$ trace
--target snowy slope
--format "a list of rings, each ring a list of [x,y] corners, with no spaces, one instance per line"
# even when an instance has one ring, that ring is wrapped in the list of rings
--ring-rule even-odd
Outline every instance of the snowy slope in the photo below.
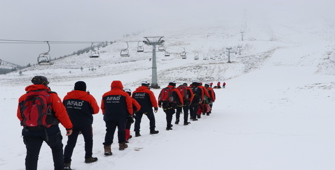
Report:
[[[3,110],[0,119],[2,127],[0,132],[7,140],[1,140],[0,157],[0,169],[24,169],[25,148],[20,133],[19,121],[15,118],[18,97],[24,93],[24,87],[30,84],[30,79],[35,75],[46,75],[50,81],[50,87],[62,97],[73,88],[74,83],[79,80],[83,80],[87,83],[88,89],[100,103],[102,94],[110,89],[110,83],[114,80],[120,80],[133,90],[144,80],[151,80],[151,47],[144,46],[147,53],[136,53],[137,41],[142,41],[144,36],[163,35],[167,49],[172,55],[166,58],[162,52],[157,52],[158,84],[163,87],[171,80],[176,80],[178,84],[196,79],[213,82],[227,82],[227,89],[216,90],[217,100],[214,104],[213,114],[202,118],[197,122],[191,122],[190,126],[175,125],[173,131],[165,131],[166,122],[164,112],[160,109],[156,115],[158,135],[149,135],[148,120],[143,116],[141,131],[142,137],[130,139],[129,148],[118,152],[116,144],[111,145],[114,155],[110,157],[103,156],[103,142],[105,129],[101,113],[94,116],[94,155],[100,159],[97,163],[86,165],[84,161],[84,141],[80,136],[73,157],[72,167],[76,169],[138,169],[142,170],[167,169],[195,169],[264,170],[330,170],[335,169],[334,125],[335,117],[333,113],[335,97],[335,39],[334,20],[316,16],[305,19],[298,17],[287,18],[284,13],[280,19],[275,12],[270,15],[246,13],[243,20],[224,19],[211,25],[191,26],[182,26],[171,29],[157,29],[143,31],[123,38],[102,49],[100,58],[95,59],[89,58],[89,54],[68,57],[54,61],[54,66],[34,66],[23,70],[23,74],[13,73],[1,76],[1,105]],[[40,154],[39,169],[52,169],[51,153],[48,147],[44,144]],[[241,54],[231,54],[232,63],[228,63],[226,47],[236,48],[239,44],[242,48]],[[129,58],[119,56],[120,50],[126,47],[125,41],[129,42],[130,54]],[[185,47],[188,59],[181,59],[180,54]],[[245,32],[244,41],[241,41],[241,28]],[[197,52],[200,57],[199,61],[193,58]],[[204,57],[215,58],[210,60],[203,60]],[[156,97],[160,91],[154,89]]]

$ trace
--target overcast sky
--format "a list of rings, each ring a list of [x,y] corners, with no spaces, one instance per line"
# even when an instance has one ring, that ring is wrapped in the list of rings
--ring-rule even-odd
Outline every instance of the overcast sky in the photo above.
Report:
[[[201,24],[220,17],[230,15],[234,16],[239,15],[245,10],[270,10],[278,10],[284,13],[288,10],[293,11],[303,8],[322,11],[334,11],[334,0],[0,0],[0,39],[23,40],[52,41],[111,41],[116,40],[124,35],[154,27],[158,25],[172,28],[175,24],[192,24],[196,23]],[[33,64],[37,62],[37,58],[39,54],[48,50],[47,44],[16,44],[0,43],[1,59],[21,65]],[[66,45],[52,44],[50,53],[53,57],[57,57],[71,53],[81,48],[90,46],[89,42],[88,44]]]

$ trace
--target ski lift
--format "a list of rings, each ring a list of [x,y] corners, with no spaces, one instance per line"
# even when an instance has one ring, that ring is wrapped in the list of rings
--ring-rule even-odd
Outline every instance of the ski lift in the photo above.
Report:
[[[91,47],[91,51],[90,58],[99,58],[100,56],[100,55],[99,51],[94,49],[93,44],[92,42]]]
[[[186,52],[184,47],[184,51],[179,55],[183,58],[181,59],[186,59]]]
[[[137,53],[138,52],[144,52],[144,47],[139,45],[140,41],[138,41]]]
[[[167,51],[165,51],[165,57],[169,57],[170,55],[171,54]]]
[[[129,53],[128,47],[129,48],[128,42],[126,42],[127,44],[127,48],[126,49],[122,49],[120,52],[120,56],[123,57],[129,57],[130,56]]]
[[[165,51],[165,49],[164,45],[159,45],[158,50],[159,51]]]
[[[194,57],[194,60],[198,60],[199,58],[199,53],[197,51]]]
[[[50,51],[50,46],[48,42],[48,41],[45,42],[48,44],[48,48],[49,48],[47,52],[42,53],[38,56],[37,61],[39,65],[52,65],[53,63],[51,61],[49,53]]]

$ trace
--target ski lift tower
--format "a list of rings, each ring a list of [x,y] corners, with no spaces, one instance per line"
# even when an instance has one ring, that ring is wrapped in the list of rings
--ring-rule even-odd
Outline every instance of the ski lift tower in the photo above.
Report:
[[[152,50],[152,79],[151,88],[158,89],[161,87],[159,85],[158,87],[157,78],[157,73],[156,56],[156,45],[162,45],[164,42],[164,40],[162,40],[163,36],[154,36],[150,37],[144,37],[145,39],[146,40],[142,42],[147,45],[152,45],[153,49]]]

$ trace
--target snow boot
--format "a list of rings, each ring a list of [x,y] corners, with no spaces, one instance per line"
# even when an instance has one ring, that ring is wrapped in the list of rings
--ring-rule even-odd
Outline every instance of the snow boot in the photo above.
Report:
[[[119,150],[123,150],[129,146],[125,143],[119,143]]]
[[[72,170],[70,166],[71,166],[71,162],[67,163],[64,163],[64,170]]]
[[[137,137],[141,136],[140,132],[135,132],[135,137]]]
[[[91,157],[89,158],[85,158],[85,163],[92,163],[98,161],[98,158],[96,157]]]
[[[190,122],[184,122],[184,125],[186,125],[190,124]]]
[[[158,134],[159,132],[159,131],[152,129],[154,130],[150,130],[150,134]]]
[[[105,156],[109,156],[112,155],[111,146],[111,145],[106,146],[105,144],[104,147],[104,154]]]
[[[179,119],[176,119],[175,124],[179,124]]]

